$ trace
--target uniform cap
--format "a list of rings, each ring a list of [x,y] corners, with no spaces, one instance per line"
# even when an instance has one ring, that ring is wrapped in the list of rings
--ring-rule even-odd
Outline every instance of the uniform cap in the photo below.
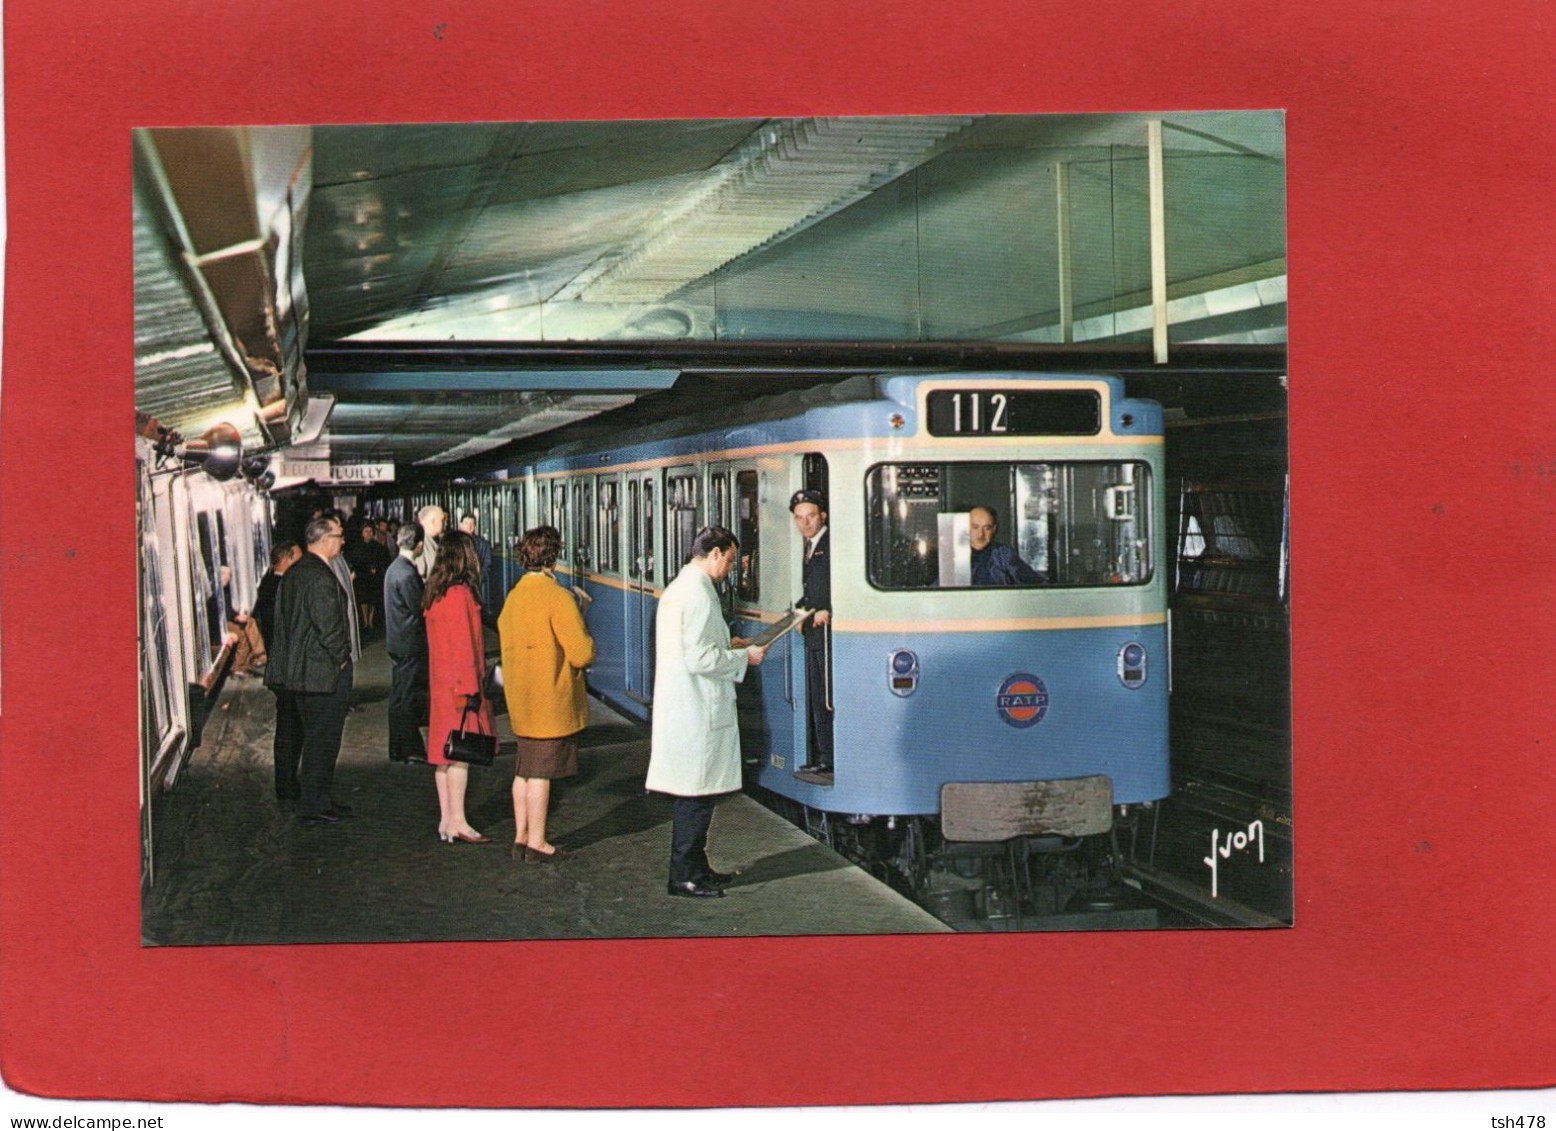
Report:
[[[817,506],[824,511],[826,508],[825,497],[818,491],[810,489],[803,489],[794,493],[790,500],[789,507],[791,512],[799,505],[809,503]]]

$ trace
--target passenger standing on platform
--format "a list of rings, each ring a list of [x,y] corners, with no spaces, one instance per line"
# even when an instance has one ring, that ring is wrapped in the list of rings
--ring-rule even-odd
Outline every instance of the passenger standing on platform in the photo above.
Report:
[[[341,585],[329,563],[340,555],[344,537],[339,522],[321,517],[310,522],[304,532],[308,553],[287,569],[278,589],[275,608],[276,639],[270,647],[266,686],[290,693],[302,739],[295,748],[301,765],[276,763],[277,794],[285,782],[298,781],[299,817],[308,825],[334,824],[351,814],[349,807],[333,801],[330,792],[353,682],[349,615],[351,603],[349,588]],[[277,757],[289,756],[278,741]]]
[[[303,738],[302,720],[297,711],[294,692],[272,685],[271,689],[276,701],[273,752],[276,797],[280,802],[300,799],[300,786],[297,773]],[[264,639],[267,653],[273,647],[279,632],[276,619],[276,598],[282,576],[302,557],[303,552],[296,542],[284,541],[273,546],[270,554],[271,568],[258,585],[254,615]]]
[[[353,574],[354,595],[362,624],[369,629],[374,628],[377,607],[383,594],[383,573],[392,560],[387,550],[376,541],[374,524],[366,520],[361,527],[360,539],[351,543],[345,554]]]
[[[435,504],[430,504],[418,509],[416,520],[422,526],[424,541],[423,548],[416,560],[418,570],[424,580],[429,577],[436,560],[440,541],[445,529],[447,514],[443,509]]]
[[[479,565],[472,540],[460,531],[445,533],[423,595],[429,653],[430,713],[427,760],[435,766],[440,809],[439,837],[443,842],[489,843],[489,839],[471,827],[464,812],[469,766],[444,758],[443,751],[450,732],[459,729],[496,734],[491,704],[484,701],[481,691],[486,676],[484,636],[478,594],[481,582]]]
[[[554,527],[544,525],[526,532],[518,546],[526,572],[508,595],[498,622],[505,692],[510,722],[517,737],[517,760],[512,792],[516,828],[513,853],[531,863],[549,863],[568,854],[546,841],[547,815],[552,781],[575,775],[578,763],[576,735],[586,727],[588,710],[583,670],[594,660],[595,646],[576,603],[556,580],[553,572],[561,549],[561,536]]]
[[[741,764],[734,684],[743,680],[748,668],[760,664],[767,650],[757,647],[733,648],[715,585],[730,575],[739,551],[737,538],[727,529],[711,525],[698,533],[692,543],[692,557],[665,590],[656,615],[655,699],[646,789],[674,796],[673,822],[668,891],[671,896],[718,898],[735,874],[713,871],[705,850],[716,798],[741,788]]]
[[[296,542],[288,540],[276,544],[272,547],[270,555],[271,568],[261,580],[257,588],[253,614],[265,643],[266,652],[275,635],[275,599],[281,578],[290,566],[300,559],[303,551]]]
[[[809,759],[800,772],[833,774],[833,710],[829,701],[830,583],[829,538],[825,497],[819,491],[804,489],[791,496],[790,509],[795,525],[805,542],[802,576],[804,589],[799,604],[816,612],[802,627],[804,642]]]
[[[480,564],[483,578],[489,577],[491,562],[491,547],[489,541],[477,532],[477,520],[475,516],[467,512],[460,519],[459,528],[473,539]]]
[[[422,604],[424,585],[414,560],[424,541],[420,526],[411,522],[398,531],[399,554],[385,571],[384,592],[386,648],[393,665],[388,714],[389,760],[397,762],[427,762],[426,750],[420,727],[427,717],[428,693],[428,644]]]
[[[336,524],[336,529],[342,531],[342,541],[337,554],[329,560],[328,564],[347,596],[348,624],[350,647],[350,662],[354,665],[361,661],[361,634],[356,602],[353,575],[344,553],[344,517],[340,509],[325,510],[323,518]],[[351,705],[348,696],[347,713],[353,713],[359,709]]]

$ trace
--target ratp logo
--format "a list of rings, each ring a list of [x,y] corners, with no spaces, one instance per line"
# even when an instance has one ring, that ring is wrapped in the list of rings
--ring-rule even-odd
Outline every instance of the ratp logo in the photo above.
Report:
[[[1011,726],[1020,729],[1032,727],[1041,721],[1046,714],[1049,704],[1049,693],[1042,680],[1037,676],[1026,673],[1014,673],[1005,679],[996,696],[996,710],[1002,720]]]

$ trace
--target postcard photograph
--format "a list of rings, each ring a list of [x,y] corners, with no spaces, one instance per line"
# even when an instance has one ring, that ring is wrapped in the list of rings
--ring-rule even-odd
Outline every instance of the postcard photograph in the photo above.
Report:
[[[132,134],[140,688],[141,935],[144,946],[1274,928],[1293,924],[1285,120],[1274,111],[143,128]]]

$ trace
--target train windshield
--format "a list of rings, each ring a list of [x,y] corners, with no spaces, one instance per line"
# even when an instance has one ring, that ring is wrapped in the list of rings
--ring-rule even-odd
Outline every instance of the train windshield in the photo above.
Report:
[[[1143,584],[1151,578],[1150,471],[1144,462],[1071,461],[1067,462],[892,463],[873,466],[867,474],[867,552],[869,580],[879,589],[1006,587],[1093,587]]]

